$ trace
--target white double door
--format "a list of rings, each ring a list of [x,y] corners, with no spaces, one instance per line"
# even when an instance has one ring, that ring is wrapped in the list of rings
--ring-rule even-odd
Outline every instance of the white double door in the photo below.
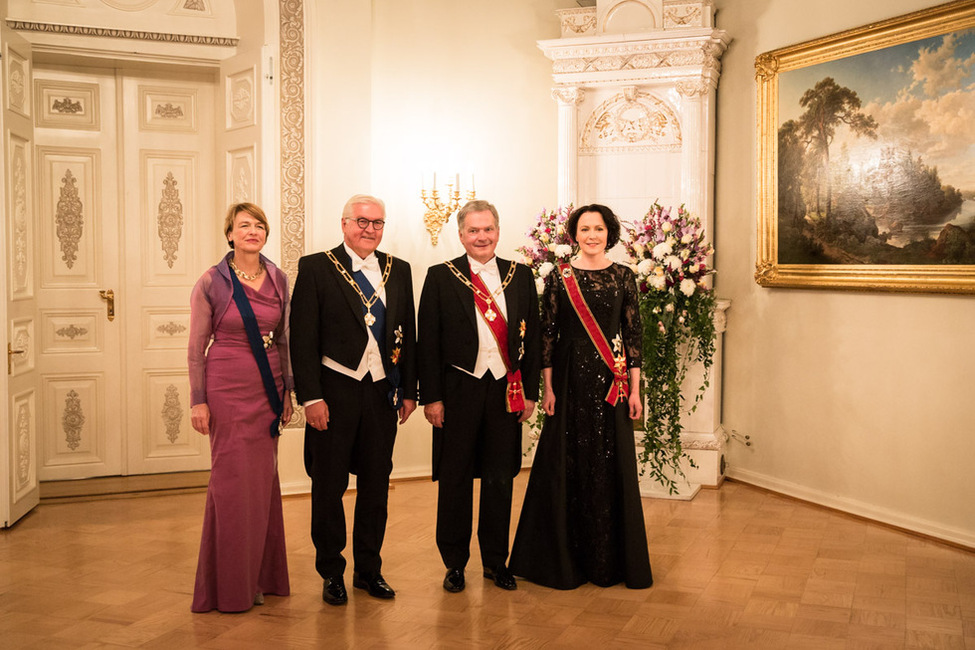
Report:
[[[208,469],[208,441],[190,428],[190,393],[186,365],[190,291],[198,276],[216,259],[222,218],[215,203],[214,126],[214,76],[200,72],[123,70],[108,68],[67,68],[34,64],[34,100],[35,248],[37,256],[35,360],[38,386],[38,477],[40,481]]]

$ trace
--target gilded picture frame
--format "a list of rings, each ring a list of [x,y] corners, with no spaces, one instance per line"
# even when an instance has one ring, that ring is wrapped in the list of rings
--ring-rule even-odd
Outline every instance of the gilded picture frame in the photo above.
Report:
[[[955,293],[975,293],[975,165],[969,164],[975,140],[975,0],[961,0],[761,54],[755,60],[758,95],[758,207],[756,283],[768,287]]]

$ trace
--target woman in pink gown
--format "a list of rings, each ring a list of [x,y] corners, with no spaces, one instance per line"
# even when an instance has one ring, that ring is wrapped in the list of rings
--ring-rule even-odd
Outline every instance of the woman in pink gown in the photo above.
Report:
[[[264,593],[285,596],[290,594],[280,488],[277,472],[277,421],[287,422],[291,416],[291,379],[287,337],[288,285],[286,275],[260,254],[268,234],[268,222],[262,210],[252,203],[232,204],[225,221],[225,233],[232,250],[222,261],[203,274],[192,292],[190,340],[188,353],[193,428],[210,438],[211,470],[192,607],[193,612],[211,611],[240,612],[264,601]],[[234,293],[237,282],[256,319],[264,350],[280,403],[280,417],[274,411]]]

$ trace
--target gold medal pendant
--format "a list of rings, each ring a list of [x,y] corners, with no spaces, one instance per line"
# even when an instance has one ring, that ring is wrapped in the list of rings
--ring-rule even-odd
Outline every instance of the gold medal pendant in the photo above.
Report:
[[[376,320],[375,316],[370,313],[372,312],[368,310],[364,317],[364,320],[367,326],[370,327],[374,324]]]

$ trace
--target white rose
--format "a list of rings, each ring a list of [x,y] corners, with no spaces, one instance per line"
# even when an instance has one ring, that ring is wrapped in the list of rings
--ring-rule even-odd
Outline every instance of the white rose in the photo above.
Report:
[[[536,278],[535,283],[537,294],[541,295],[544,291],[545,287],[545,282],[544,278]]]
[[[673,255],[669,255],[664,261],[665,264],[671,268],[669,269],[675,270],[679,269],[682,263],[679,257]]]
[[[675,310],[673,303],[667,303],[664,309],[665,309],[666,312],[671,313]]]
[[[641,275],[649,275],[652,271],[654,267],[654,262],[650,259],[642,259],[637,266],[637,272]]]
[[[685,244],[689,244],[691,243],[693,238],[691,233],[686,233],[681,239],[681,243]]]
[[[649,277],[649,283],[653,288],[658,290],[662,290],[666,288],[666,277],[659,275],[654,275]]]
[[[570,256],[572,252],[572,246],[564,244],[561,244],[555,247],[554,252],[557,258],[566,258]]]
[[[550,236],[546,233],[542,233],[539,235],[539,239],[542,243],[547,244],[550,240]]]
[[[632,246],[633,252],[639,257],[643,257],[645,253],[645,249],[643,245],[639,243],[634,243]]]
[[[661,225],[661,229],[664,233],[668,233],[669,232],[673,229],[673,225],[668,221],[664,221]]]
[[[683,279],[680,284],[680,288],[681,292],[685,295],[689,297],[693,295],[696,289],[696,285],[694,281],[690,279]]]
[[[672,246],[665,242],[655,245],[652,251],[652,256],[656,259],[662,259],[671,254],[672,252]]]
[[[690,273],[695,274],[699,271],[700,267],[700,265],[696,263],[690,265],[689,269],[688,269]]]
[[[544,278],[548,276],[554,268],[554,264],[550,262],[545,262],[539,267],[539,271],[538,271],[540,278]]]

